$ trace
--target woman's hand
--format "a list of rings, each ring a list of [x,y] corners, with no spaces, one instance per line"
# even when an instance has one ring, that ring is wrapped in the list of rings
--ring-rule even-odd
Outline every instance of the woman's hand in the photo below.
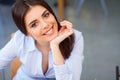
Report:
[[[70,36],[73,32],[72,27],[72,23],[71,23],[67,21],[63,21],[59,24],[62,26],[59,32],[58,31],[58,36],[55,37],[50,43],[50,45],[58,45],[65,39]]]
[[[51,39],[50,45],[53,57],[53,60],[54,64],[59,65],[65,64],[64,63],[64,59],[59,48],[59,44],[65,39],[70,36],[73,32],[72,27],[72,23],[71,23],[67,21],[63,21],[60,23],[61,27],[61,28],[58,33],[58,37],[57,35],[52,41]]]

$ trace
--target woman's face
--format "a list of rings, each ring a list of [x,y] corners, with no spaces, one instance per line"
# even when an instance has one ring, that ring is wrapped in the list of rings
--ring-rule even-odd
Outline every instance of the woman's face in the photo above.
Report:
[[[48,42],[55,38],[58,34],[58,27],[57,22],[52,14],[45,8],[41,6],[37,5],[38,6],[32,6],[28,12],[27,13],[25,17],[25,24],[27,31],[27,35],[32,37],[37,41],[42,42],[40,43],[44,42]]]

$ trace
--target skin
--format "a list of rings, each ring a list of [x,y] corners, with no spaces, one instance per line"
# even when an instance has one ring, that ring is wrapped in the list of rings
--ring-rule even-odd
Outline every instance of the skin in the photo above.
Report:
[[[27,13],[25,17],[25,23],[27,31],[27,35],[34,38],[35,40],[36,47],[42,52],[42,65],[43,73],[45,73],[47,71],[48,67],[48,54],[51,49],[52,53],[53,59],[55,65],[60,65],[64,64],[64,59],[60,51],[59,46],[59,45],[62,41],[73,33],[72,26],[72,24],[71,23],[67,21],[63,21],[60,23],[62,27],[61,28],[59,32],[58,30],[58,26],[56,21],[53,15],[45,8],[41,6],[37,5],[36,6],[32,6],[28,12]]]

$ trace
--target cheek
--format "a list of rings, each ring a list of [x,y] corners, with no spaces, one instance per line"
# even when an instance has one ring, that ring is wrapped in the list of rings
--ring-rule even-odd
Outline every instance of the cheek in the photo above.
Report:
[[[34,38],[35,37],[41,36],[41,31],[37,29],[38,30],[34,30],[32,34],[33,34]]]
[[[49,19],[49,21],[55,24],[56,22],[57,24],[57,22],[53,15],[51,15]]]
[[[56,20],[53,22],[56,28],[58,28],[58,25]]]
[[[32,33],[31,36],[33,38],[36,40],[40,40],[38,39],[42,36],[38,34],[40,33],[34,32],[36,33]]]
[[[28,36],[34,37],[34,38],[39,36],[40,34],[40,30],[39,32],[37,28],[36,30],[34,29],[29,29],[31,30],[27,31],[28,32]]]

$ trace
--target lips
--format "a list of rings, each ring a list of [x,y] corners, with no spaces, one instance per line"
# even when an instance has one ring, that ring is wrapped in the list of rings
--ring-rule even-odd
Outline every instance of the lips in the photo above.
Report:
[[[52,27],[43,34],[45,35],[49,35],[53,34],[54,30],[53,32],[53,27]]]

